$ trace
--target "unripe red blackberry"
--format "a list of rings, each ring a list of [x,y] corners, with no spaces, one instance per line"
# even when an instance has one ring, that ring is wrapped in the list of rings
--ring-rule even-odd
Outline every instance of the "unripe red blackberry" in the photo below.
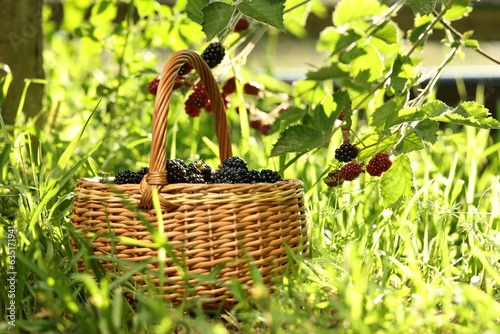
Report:
[[[191,117],[195,117],[199,116],[201,112],[201,108],[198,107],[193,104],[191,100],[187,100],[185,103],[185,112]]]
[[[329,172],[325,178],[324,179],[325,184],[330,187],[335,187],[339,186],[343,184],[344,180],[341,176],[340,170],[336,170]]]
[[[216,66],[221,63],[225,55],[225,50],[222,45],[218,42],[214,42],[214,43],[209,44],[202,53],[201,56],[203,58],[210,68],[214,68]]]
[[[245,30],[248,29],[249,25],[249,21],[247,18],[243,17],[241,17],[237,22],[234,28],[234,32],[240,32]]]
[[[343,142],[335,151],[335,158],[340,161],[343,162],[348,162],[354,160],[357,156],[359,151],[357,147],[353,145],[349,142]]]
[[[244,93],[248,95],[252,95],[257,96],[262,88],[262,86],[257,83],[253,82],[248,82],[250,83],[245,83],[243,87]]]
[[[235,77],[231,77],[225,82],[222,88],[222,91],[224,95],[229,95],[235,92],[236,90],[236,88]]]
[[[379,152],[381,153],[377,153],[374,157],[372,157],[366,167],[366,171],[372,176],[381,176],[382,173],[386,171],[391,167],[392,163],[390,159],[388,154],[383,152]]]
[[[151,94],[156,95],[157,93],[158,86],[160,81],[160,76],[157,76],[150,81],[147,86],[147,89]]]
[[[355,179],[360,175],[362,171],[361,166],[358,162],[354,161],[343,166],[340,170],[340,175],[343,180],[347,181],[351,181]]]
[[[188,98],[189,102],[190,103],[199,108],[203,108],[207,106],[210,103],[208,94],[204,85],[201,81],[194,87],[193,91]]]

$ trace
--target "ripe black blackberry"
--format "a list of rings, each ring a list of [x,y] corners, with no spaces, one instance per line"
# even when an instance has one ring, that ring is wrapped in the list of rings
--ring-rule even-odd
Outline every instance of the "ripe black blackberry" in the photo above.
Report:
[[[142,175],[138,175],[140,174],[134,172],[129,169],[125,169],[117,172],[115,177],[114,179],[114,183],[117,184],[135,184],[139,183],[142,179]]]
[[[387,153],[379,152],[381,153],[377,153],[374,157],[372,157],[366,167],[366,171],[372,176],[381,176],[382,173],[386,171],[391,167],[392,163]]]
[[[142,176],[143,177],[147,174],[149,173],[149,168],[147,167],[145,167],[141,169],[136,173]]]
[[[269,183],[274,183],[280,181],[282,181],[282,179],[278,172],[268,169],[264,169],[260,171],[260,182]]]
[[[190,72],[193,68],[193,66],[187,63],[184,63],[179,70],[177,74],[182,77],[183,76]]]
[[[340,170],[335,170],[328,173],[324,180],[325,184],[330,187],[336,187],[342,185],[342,184],[344,181],[344,180],[341,176]]]
[[[188,181],[188,173],[186,164],[180,159],[170,159],[172,160],[167,160],[167,167],[166,165],[167,173],[167,179],[168,183],[187,183]]]
[[[335,151],[335,158],[340,161],[343,162],[349,162],[353,160],[357,157],[359,151],[357,147],[353,145],[349,142],[343,142]]]
[[[247,169],[247,162],[240,157],[236,156],[232,156],[225,159],[222,164],[224,168],[225,167],[242,168]]]
[[[201,160],[192,163],[200,172],[203,177],[204,183],[211,183],[212,179],[212,169],[208,164]]]
[[[225,55],[225,50],[222,45],[218,42],[214,42],[214,43],[209,44],[202,53],[201,56],[206,62],[210,68],[214,68],[216,66],[221,63]]]
[[[205,183],[204,177],[201,171],[199,170],[195,164],[191,163],[187,166],[187,171],[188,183]]]
[[[361,165],[357,162],[353,161],[343,166],[340,170],[340,176],[343,180],[350,181],[354,180],[355,179],[361,174],[362,170]]]
[[[257,183],[261,182],[261,178],[260,173],[258,170],[252,169],[250,170],[248,170],[247,179],[245,183]]]

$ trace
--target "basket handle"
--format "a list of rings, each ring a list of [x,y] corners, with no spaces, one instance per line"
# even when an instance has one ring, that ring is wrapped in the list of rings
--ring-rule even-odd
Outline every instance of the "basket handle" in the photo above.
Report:
[[[149,174],[144,177],[140,187],[141,191],[141,196],[140,207],[151,208],[152,204],[152,189],[161,187],[168,184],[167,180],[166,161],[166,145],[168,112],[171,101],[174,84],[179,70],[183,64],[187,63],[196,69],[201,80],[205,86],[210,99],[215,121],[215,128],[217,140],[219,148],[219,155],[221,162],[232,155],[230,138],[224,103],[217,83],[204,59],[194,51],[185,49],[176,52],[169,58],[162,71],[155,101],[152,125],[152,140],[149,167]]]

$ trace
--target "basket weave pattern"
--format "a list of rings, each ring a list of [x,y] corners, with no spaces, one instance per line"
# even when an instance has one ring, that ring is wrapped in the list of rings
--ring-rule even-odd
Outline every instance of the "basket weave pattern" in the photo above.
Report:
[[[207,308],[220,307],[230,308],[236,301],[226,286],[234,279],[249,286],[253,283],[250,273],[249,264],[257,267],[266,286],[272,289],[274,277],[287,265],[286,244],[295,254],[307,255],[307,234],[302,181],[292,179],[270,184],[265,183],[249,184],[168,184],[166,168],[166,128],[168,111],[175,77],[182,64],[189,63],[196,69],[207,89],[214,113],[219,151],[221,161],[232,155],[225,112],[217,84],[204,60],[192,50],[182,50],[172,56],[163,69],[155,103],[149,173],[140,184],[102,184],[96,179],[79,179],[75,187],[73,209],[71,220],[76,229],[89,240],[96,255],[109,255],[136,263],[153,259],[148,268],[156,272],[161,268],[165,282],[158,285],[164,298],[178,304],[184,299],[201,298]],[[151,229],[158,231],[165,237],[171,250],[162,264],[158,262],[158,248],[154,243]],[[200,280],[200,276],[208,275],[217,268],[217,280]],[[132,276],[138,285],[145,284],[143,273]],[[110,261],[100,261],[106,269],[111,269],[114,263]],[[162,212],[153,206],[153,198],[158,198]],[[141,242],[135,243],[128,242],[127,237]],[[151,277],[151,281],[158,283],[159,277]],[[79,270],[85,270],[82,263]]]

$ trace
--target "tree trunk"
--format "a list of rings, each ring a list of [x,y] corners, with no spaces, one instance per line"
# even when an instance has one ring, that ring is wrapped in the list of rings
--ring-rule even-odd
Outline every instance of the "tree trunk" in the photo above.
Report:
[[[14,124],[17,111],[25,84],[25,79],[44,79],[43,60],[43,41],[42,18],[43,0],[0,0],[0,62],[7,64],[12,72],[13,78],[3,105],[0,111],[6,124]],[[42,84],[31,83],[27,92],[22,111],[28,119],[41,113],[44,88]],[[42,129],[45,119],[42,114],[36,122],[37,128]]]

